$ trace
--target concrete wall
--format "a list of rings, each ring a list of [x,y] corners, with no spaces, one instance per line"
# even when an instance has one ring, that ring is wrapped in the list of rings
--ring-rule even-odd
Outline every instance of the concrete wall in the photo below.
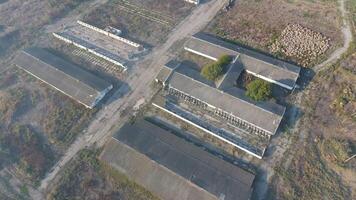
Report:
[[[78,20],[77,23],[83,26],[100,33],[108,36],[114,39],[125,43],[136,48],[142,48],[142,46],[140,44],[133,42],[129,40],[116,35],[106,31],[98,28],[89,24],[86,23]]]
[[[61,40],[67,43],[72,44],[91,53],[108,61],[122,67],[126,72],[127,68],[124,64],[114,60],[106,56],[99,53],[94,50],[88,48],[70,40],[56,33],[53,33],[53,36],[60,40]]]

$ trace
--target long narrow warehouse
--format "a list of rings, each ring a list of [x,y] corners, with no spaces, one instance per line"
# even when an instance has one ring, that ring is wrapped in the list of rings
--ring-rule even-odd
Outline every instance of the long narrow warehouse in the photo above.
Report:
[[[114,87],[111,84],[100,78],[63,59],[56,56],[43,49],[37,48],[29,48],[22,51],[15,59],[15,65],[19,67],[35,77],[46,83],[82,104],[88,108],[92,108],[96,106],[101,99]]]
[[[253,187],[253,183],[255,175],[217,157],[187,141],[152,123],[141,119],[133,124],[126,124],[113,138],[110,145],[107,146],[101,155],[101,159],[107,162],[113,167],[126,175],[131,179],[140,184],[162,199],[177,200],[196,200],[200,199],[209,200],[216,200],[220,199],[229,200],[249,200]]]

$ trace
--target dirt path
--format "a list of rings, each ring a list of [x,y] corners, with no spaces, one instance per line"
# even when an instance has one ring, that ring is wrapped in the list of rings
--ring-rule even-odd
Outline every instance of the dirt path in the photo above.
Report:
[[[352,32],[351,30],[351,26],[348,20],[348,13],[345,7],[345,0],[339,0],[339,9],[341,13],[342,17],[342,24],[343,22],[341,29],[344,39],[344,43],[342,47],[334,51],[329,57],[329,58],[322,63],[314,67],[315,72],[319,72],[321,71],[332,64],[333,64],[339,59],[340,59],[343,54],[347,51],[350,46],[350,45],[353,40]]]
[[[121,98],[121,96],[127,91],[128,87],[123,87],[110,98],[114,101],[98,112],[96,119],[89,125],[89,126],[86,132],[82,135],[70,146],[65,154],[53,168],[49,174],[41,181],[40,190],[45,193],[48,186],[55,177],[60,171],[61,167],[63,166],[75,156],[78,151],[93,144],[96,144],[101,147],[116,129],[128,120],[128,116],[121,116],[121,113],[126,110],[130,110],[136,103],[142,99],[149,100],[153,94],[149,86],[163,65],[168,61],[170,57],[167,53],[171,47],[188,36],[197,32],[206,26],[223,6],[226,1],[224,0],[212,0],[201,5],[195,9],[193,11],[188,17],[175,28],[168,37],[167,41],[162,45],[153,49],[151,53],[141,62],[134,67],[127,80],[127,82],[130,92]]]

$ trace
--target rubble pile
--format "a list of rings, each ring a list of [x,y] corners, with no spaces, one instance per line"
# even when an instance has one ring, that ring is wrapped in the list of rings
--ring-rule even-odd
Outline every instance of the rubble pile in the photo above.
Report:
[[[291,58],[295,58],[297,63],[303,66],[308,66],[315,61],[318,57],[326,52],[330,45],[330,39],[326,37],[321,34],[310,29],[304,27],[298,24],[290,24],[283,30],[278,40],[270,46],[270,50],[275,53],[279,52]]]

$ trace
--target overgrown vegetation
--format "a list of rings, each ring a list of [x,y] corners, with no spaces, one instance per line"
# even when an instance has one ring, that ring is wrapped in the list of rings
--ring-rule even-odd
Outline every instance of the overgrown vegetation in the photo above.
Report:
[[[356,127],[353,119],[349,117],[351,113],[355,113],[356,103],[351,101],[351,95],[355,89],[355,75],[346,70],[338,63],[315,77],[304,97],[301,106],[303,110],[303,118],[301,119],[298,131],[292,135],[291,145],[275,169],[276,173],[271,184],[272,188],[269,194],[272,199],[346,199],[355,199],[356,196],[353,182],[355,175],[356,160],[352,159],[346,163],[344,161],[349,157],[355,153],[355,134],[353,134]],[[340,115],[338,110],[345,114]],[[346,55],[344,59],[349,58]]]
[[[151,200],[157,199],[157,198],[140,186],[129,180],[122,174],[113,169],[108,165],[100,161],[97,157],[99,154],[99,150],[88,149],[80,151],[77,157],[67,165],[59,180],[59,183],[48,196],[49,199],[61,200],[64,199],[111,199],[109,200],[117,199],[119,200],[124,199]]]
[[[4,92],[0,91],[0,119],[2,122],[7,124],[10,123],[10,122],[13,117],[14,113],[16,113],[17,109],[19,109],[20,105],[24,100],[25,95],[25,91],[22,89],[13,89],[15,90],[10,90],[6,92]]]
[[[46,86],[39,81],[22,71],[12,68],[3,72],[0,76],[0,170],[5,168],[9,169],[25,184],[36,186],[56,161],[61,153],[70,145],[77,135],[81,133],[84,127],[90,120],[92,115],[96,111],[86,109],[77,103],[60,93]]]
[[[0,140],[0,147],[1,151],[0,164],[2,168],[10,164],[16,163],[19,172],[26,174],[27,178],[32,182],[36,184],[43,177],[47,171],[51,166],[54,160],[54,154],[51,148],[45,142],[40,134],[35,131],[31,127],[26,125],[15,124],[11,126],[9,133],[1,135]]]
[[[272,93],[271,84],[261,79],[256,79],[248,84],[246,87],[247,88],[246,95],[247,96],[256,101],[263,101],[268,100],[271,96]]]
[[[201,75],[207,79],[210,80],[214,81],[220,77],[223,73],[225,69],[225,68],[232,60],[231,56],[227,55],[223,55],[215,62],[211,64],[209,64],[203,67],[201,71]]]
[[[356,104],[356,94],[353,90],[352,86],[347,84],[344,84],[344,85],[340,90],[337,95],[336,99],[334,100],[330,106],[337,112],[335,113],[339,115],[350,116],[355,122],[356,120],[356,116],[353,112],[355,111],[353,106]]]
[[[89,120],[95,111],[96,110],[88,110],[83,108],[83,106],[73,102],[66,97],[60,97],[61,94],[55,94],[56,98],[54,104],[52,104],[50,108],[51,112],[47,114],[49,115],[43,120],[44,132],[48,133],[50,142],[56,144],[60,146],[65,146],[71,143],[75,138],[81,131],[85,124],[87,124]],[[66,104],[60,107],[63,98],[67,99]]]
[[[284,160],[274,169],[280,179],[279,183],[274,183],[277,190],[275,194],[278,195],[279,199],[303,199],[308,200],[327,199],[340,200],[347,199],[349,192],[336,173],[329,169],[326,165],[320,158],[320,153],[315,145],[306,145],[298,149],[295,145],[293,152],[294,155],[288,168],[284,168]]]
[[[346,3],[347,7],[350,12],[349,13],[351,17],[350,18],[353,22],[355,26],[356,22],[356,1],[352,0],[348,0]]]
[[[329,138],[322,140],[320,148],[322,153],[325,158],[333,163],[338,165],[344,167],[345,165],[344,161],[350,157],[352,152],[352,148],[349,142],[350,141],[334,138]]]

